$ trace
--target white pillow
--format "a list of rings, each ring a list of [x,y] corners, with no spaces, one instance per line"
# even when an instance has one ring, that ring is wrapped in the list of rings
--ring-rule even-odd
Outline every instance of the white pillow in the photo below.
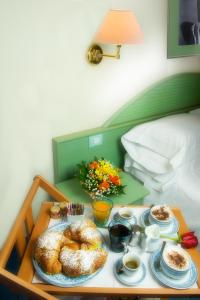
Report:
[[[200,108],[193,110],[188,113],[192,114],[198,114],[199,116],[200,112]]]
[[[132,159],[133,159],[147,169],[153,172],[160,174],[164,173],[176,168],[186,161],[193,159],[195,155],[199,157],[200,143],[200,119],[198,115],[194,114],[179,114],[162,118],[136,126],[124,135],[123,135],[121,140],[124,147]]]
[[[160,183],[164,184],[170,180],[175,176],[175,172],[173,171],[167,172],[163,174],[160,174],[153,172],[150,171],[137,162],[136,162],[130,157],[128,153],[125,154],[124,165],[124,170],[130,172],[131,174],[132,169],[141,171],[142,172],[147,175],[155,181]]]
[[[147,148],[131,142],[122,137],[122,143],[127,152],[132,159],[150,172],[152,172],[158,174],[164,174],[169,172],[172,170],[172,166],[169,161],[169,160],[162,156],[152,151]]]
[[[173,177],[167,181],[163,183],[157,181],[153,178],[147,174],[135,168],[129,168],[125,166],[124,169],[127,172],[131,174],[142,182],[143,182],[146,187],[152,189],[156,190],[156,191],[160,192],[164,191],[170,187],[175,181],[174,177]]]

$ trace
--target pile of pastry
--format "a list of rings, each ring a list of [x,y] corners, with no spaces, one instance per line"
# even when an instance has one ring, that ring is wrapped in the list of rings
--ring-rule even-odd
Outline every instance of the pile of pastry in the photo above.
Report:
[[[45,231],[38,239],[34,251],[34,258],[44,271],[49,274],[55,274],[63,272],[66,276],[74,277],[91,274],[95,272],[105,264],[107,256],[107,252],[102,247],[102,239],[100,234],[95,225],[91,220],[85,219],[86,220],[77,221],[68,226],[64,231]]]

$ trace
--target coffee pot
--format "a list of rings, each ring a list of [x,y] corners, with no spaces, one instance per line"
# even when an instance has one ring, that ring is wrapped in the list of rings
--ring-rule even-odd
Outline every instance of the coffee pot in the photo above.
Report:
[[[120,219],[113,219],[109,224],[108,228],[110,240],[110,246],[112,251],[117,252],[126,252],[127,250],[126,246],[128,245],[132,236],[132,226],[128,221]]]

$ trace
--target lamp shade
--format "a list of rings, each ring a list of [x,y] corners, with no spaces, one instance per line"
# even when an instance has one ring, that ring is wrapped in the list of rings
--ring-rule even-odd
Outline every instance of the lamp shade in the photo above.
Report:
[[[139,43],[143,41],[143,35],[139,25],[132,11],[128,10],[110,10],[105,17],[101,25],[99,30],[96,35],[94,39],[94,41],[98,43],[109,44],[114,44],[118,45],[127,44],[132,44]]]

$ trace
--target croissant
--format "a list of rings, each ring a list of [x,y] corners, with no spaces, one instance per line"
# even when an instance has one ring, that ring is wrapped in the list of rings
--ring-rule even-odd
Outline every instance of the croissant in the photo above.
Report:
[[[103,249],[89,250],[80,250],[74,251],[69,249],[65,247],[63,247],[60,253],[60,261],[62,265],[62,269],[64,274],[71,277],[76,277],[82,275],[86,275],[91,274],[95,272],[101,267],[103,266],[105,262],[107,257],[107,252]]]
[[[96,226],[91,220],[87,219],[86,220],[75,222],[70,225],[64,232],[64,235],[68,238],[77,241],[81,243],[87,244],[87,249],[100,247],[102,240],[99,232],[97,231]]]
[[[80,243],[79,243],[68,238],[66,238],[65,247],[66,247],[72,250],[79,250],[81,246]]]
[[[89,227],[89,228],[93,228],[96,229],[96,225],[90,220],[89,219],[85,219],[83,220],[77,221],[73,223],[69,226],[69,229],[71,233],[73,239],[75,239],[79,240],[79,235],[82,230],[84,230]]]
[[[55,250],[59,251],[61,247],[65,244],[66,240],[66,238],[63,234],[63,232],[55,231],[46,231],[38,238],[36,246],[37,247],[42,249]]]
[[[38,263],[46,273],[51,274],[56,274],[61,272],[62,270],[62,266],[59,260],[58,261],[59,256],[59,252],[55,250],[50,250],[38,248],[36,248],[35,251],[35,258]]]
[[[91,245],[94,246],[99,247],[101,244],[102,240],[100,234],[96,229],[97,228],[87,227],[80,231],[79,236],[80,241]]]
[[[66,239],[62,232],[50,231],[48,232],[44,232],[39,238],[36,245],[34,255],[35,258],[38,263],[46,273],[53,274],[60,273],[62,269],[62,267],[60,261],[58,260],[61,247],[65,244],[66,240]]]

